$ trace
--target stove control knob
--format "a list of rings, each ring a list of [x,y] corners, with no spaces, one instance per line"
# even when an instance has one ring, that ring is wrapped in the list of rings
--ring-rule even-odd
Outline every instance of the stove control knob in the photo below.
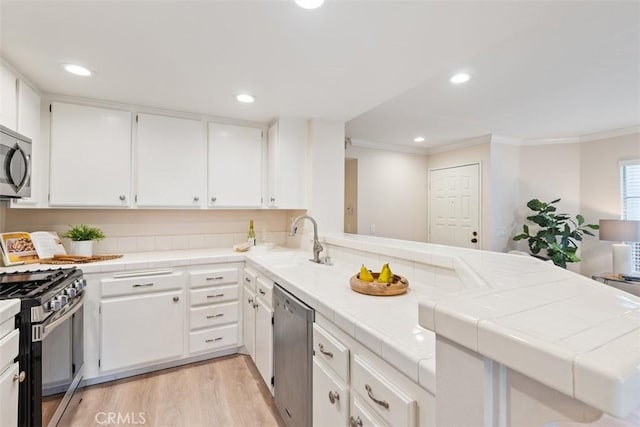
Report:
[[[78,279],[80,280],[76,280],[75,284],[74,282],[74,287],[78,290],[82,290],[86,285],[85,280],[83,279]]]
[[[75,287],[71,286],[65,289],[66,296],[67,294],[69,298],[75,298],[77,294],[77,290]]]
[[[69,299],[68,295],[61,294],[56,298],[60,300],[62,306],[66,305],[67,304]]]
[[[56,298],[53,298],[49,303],[49,310],[55,312],[55,311],[59,311],[62,307],[62,305],[60,300],[57,296]]]

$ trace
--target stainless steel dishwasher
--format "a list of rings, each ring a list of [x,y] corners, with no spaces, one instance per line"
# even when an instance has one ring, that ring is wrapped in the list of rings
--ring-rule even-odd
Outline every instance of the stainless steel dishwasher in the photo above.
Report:
[[[312,329],[314,318],[314,310],[299,300],[277,284],[274,288],[274,392],[276,405],[287,426],[292,427],[312,427],[312,362],[313,340]]]

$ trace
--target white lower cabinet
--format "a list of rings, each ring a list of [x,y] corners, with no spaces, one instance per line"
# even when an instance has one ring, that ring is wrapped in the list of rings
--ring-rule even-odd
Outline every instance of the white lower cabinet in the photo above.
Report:
[[[266,301],[259,296],[256,297],[257,303],[255,318],[256,325],[255,328],[255,363],[265,383],[271,388],[273,387],[273,310],[271,301]]]
[[[2,402],[2,407],[0,411],[0,426],[13,427],[18,425],[18,416],[19,370],[19,364],[16,362],[0,373],[0,402]]]
[[[430,427],[435,425],[435,397],[380,358],[350,336],[346,334],[317,312],[313,329],[314,333],[313,382],[313,427],[338,426],[361,427],[370,426],[419,427]]]
[[[349,423],[349,427],[387,427],[388,425],[369,410],[367,404],[363,402],[359,396],[354,395],[351,400]]]
[[[256,308],[257,304],[255,301],[255,293],[249,286],[244,286],[243,289],[242,308],[243,324],[243,341],[248,355],[255,361],[255,328]]]
[[[100,366],[102,371],[107,371],[133,367],[172,359],[180,357],[183,352],[184,326],[184,290],[178,290],[170,292],[154,293],[103,300],[101,308],[101,322],[102,320]]]
[[[317,357],[313,357],[313,362],[313,427],[325,427],[344,426],[348,425],[349,417],[349,387],[341,381],[326,367],[319,361]]]
[[[13,317],[10,317],[0,325],[0,400],[1,404],[0,411],[0,427],[14,427],[18,425],[18,398],[20,378],[19,371],[19,364],[13,360],[18,356],[19,348],[20,332],[15,327],[15,321]],[[17,307],[14,312],[17,313]]]
[[[238,266],[226,266],[223,265],[189,272],[189,296],[190,300],[189,317],[189,353],[194,354],[237,346],[239,342],[240,331],[238,325],[239,314],[238,295],[239,283],[238,285],[239,270]]]
[[[266,384],[273,394],[273,303],[272,296],[274,283],[265,277],[258,277],[256,273],[249,269],[245,269],[242,304],[243,329],[243,340],[246,351],[251,357]]]

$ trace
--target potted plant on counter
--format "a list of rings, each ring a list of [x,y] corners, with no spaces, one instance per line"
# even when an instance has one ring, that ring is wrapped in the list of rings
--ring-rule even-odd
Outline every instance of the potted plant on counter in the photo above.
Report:
[[[518,241],[526,238],[532,255],[544,259],[541,253],[553,261],[555,265],[565,268],[568,262],[580,262],[580,258],[576,254],[578,247],[577,242],[582,240],[583,235],[595,236],[589,229],[596,230],[600,227],[595,224],[586,224],[583,216],[579,214],[575,216],[575,221],[570,215],[563,213],[556,213],[557,209],[554,205],[562,199],[557,199],[547,203],[541,201],[537,199],[531,199],[526,206],[535,213],[526,218],[538,226],[534,234],[527,224],[523,224],[523,232],[512,239]]]
[[[70,250],[71,255],[88,256],[93,256],[93,242],[106,238],[101,230],[97,228],[88,226],[84,224],[80,224],[78,225],[70,226],[71,228],[61,236],[71,240]]]

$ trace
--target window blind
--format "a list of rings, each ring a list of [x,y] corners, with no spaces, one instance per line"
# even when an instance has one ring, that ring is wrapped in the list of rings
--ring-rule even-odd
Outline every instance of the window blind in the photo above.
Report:
[[[640,220],[640,160],[628,161],[621,164],[621,185],[622,207],[622,219],[636,220]],[[632,252],[633,268],[635,272],[640,271],[640,243],[630,243],[632,246]]]

